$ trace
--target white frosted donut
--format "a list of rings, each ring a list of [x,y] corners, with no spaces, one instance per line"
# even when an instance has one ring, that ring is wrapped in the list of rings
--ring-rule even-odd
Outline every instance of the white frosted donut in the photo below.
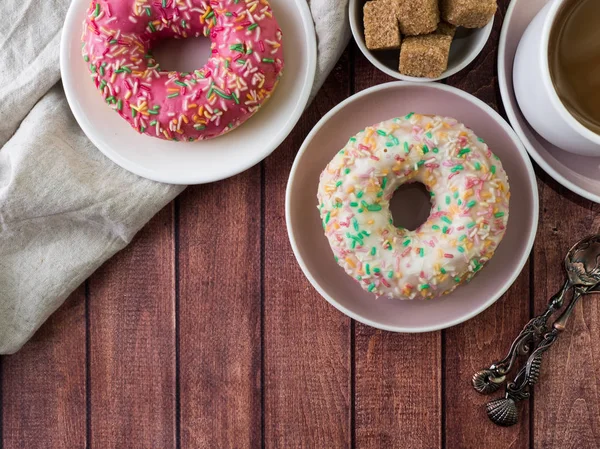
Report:
[[[411,113],[367,128],[353,137],[328,165],[321,175],[318,191],[319,209],[326,235],[338,264],[366,290],[378,296],[387,296],[400,299],[431,298],[450,293],[459,285],[471,279],[493,255],[506,230],[510,192],[507,176],[500,161],[480,138],[456,119]],[[410,182],[422,182],[431,194],[432,211],[426,222],[414,231],[394,227],[389,202],[399,185]]]

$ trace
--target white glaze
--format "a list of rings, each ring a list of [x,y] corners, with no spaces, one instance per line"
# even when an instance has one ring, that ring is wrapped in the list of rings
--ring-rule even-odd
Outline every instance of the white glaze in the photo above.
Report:
[[[319,206],[325,232],[338,263],[367,290],[378,296],[388,296],[400,299],[430,298],[449,293],[463,282],[471,279],[491,257],[505,233],[508,219],[509,190],[508,179],[500,161],[482,140],[462,124],[451,118],[410,114],[367,128],[358,134],[332,160],[322,174],[318,191]],[[422,182],[432,194],[432,215],[415,232],[393,226],[389,203],[395,190],[405,182]]]

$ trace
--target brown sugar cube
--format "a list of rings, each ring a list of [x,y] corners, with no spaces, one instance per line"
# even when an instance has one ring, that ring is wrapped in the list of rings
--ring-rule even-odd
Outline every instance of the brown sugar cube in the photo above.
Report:
[[[454,38],[456,31],[457,26],[448,23],[444,21],[443,21],[438,24],[438,27],[435,33],[437,34],[446,35],[451,37]]]
[[[440,14],[438,4],[438,0],[394,0],[401,32],[404,35],[419,35],[431,33],[435,31],[440,20]]]
[[[399,49],[401,44],[401,37],[399,27],[394,10],[394,4],[389,0],[375,0],[367,2],[364,6],[364,28],[366,45],[369,50],[382,50]]]
[[[440,0],[440,6],[442,19],[454,25],[469,28],[480,28],[485,26],[492,18],[496,12],[497,8],[497,4],[496,0]]]
[[[447,69],[450,48],[452,40],[450,36],[439,34],[432,34],[428,35],[407,37],[403,40],[401,48],[399,70],[401,74],[414,77],[437,78]]]

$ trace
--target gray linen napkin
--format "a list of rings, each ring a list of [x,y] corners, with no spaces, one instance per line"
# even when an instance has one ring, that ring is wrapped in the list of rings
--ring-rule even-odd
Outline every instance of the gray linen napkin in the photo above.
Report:
[[[77,287],[105,261],[127,245],[144,224],[182,191],[183,187],[157,183],[137,177],[114,164],[91,144],[72,117],[59,81],[59,48],[62,26],[70,0],[40,1],[5,0],[0,2],[0,12],[4,25],[0,29],[0,354],[12,353],[18,350]],[[318,68],[313,94],[318,90],[348,43],[347,0],[309,0],[318,38]]]

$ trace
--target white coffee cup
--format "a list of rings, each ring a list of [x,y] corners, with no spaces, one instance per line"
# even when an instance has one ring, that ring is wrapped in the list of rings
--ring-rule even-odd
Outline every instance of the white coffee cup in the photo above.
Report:
[[[538,14],[529,25],[520,42],[515,57],[513,71],[513,80],[516,97],[520,108],[530,125],[546,140],[558,147],[572,153],[588,156],[600,156],[600,136],[576,120],[565,107],[559,97],[553,84],[550,73],[548,52],[550,35],[557,16],[563,4],[571,0],[551,0]]]

